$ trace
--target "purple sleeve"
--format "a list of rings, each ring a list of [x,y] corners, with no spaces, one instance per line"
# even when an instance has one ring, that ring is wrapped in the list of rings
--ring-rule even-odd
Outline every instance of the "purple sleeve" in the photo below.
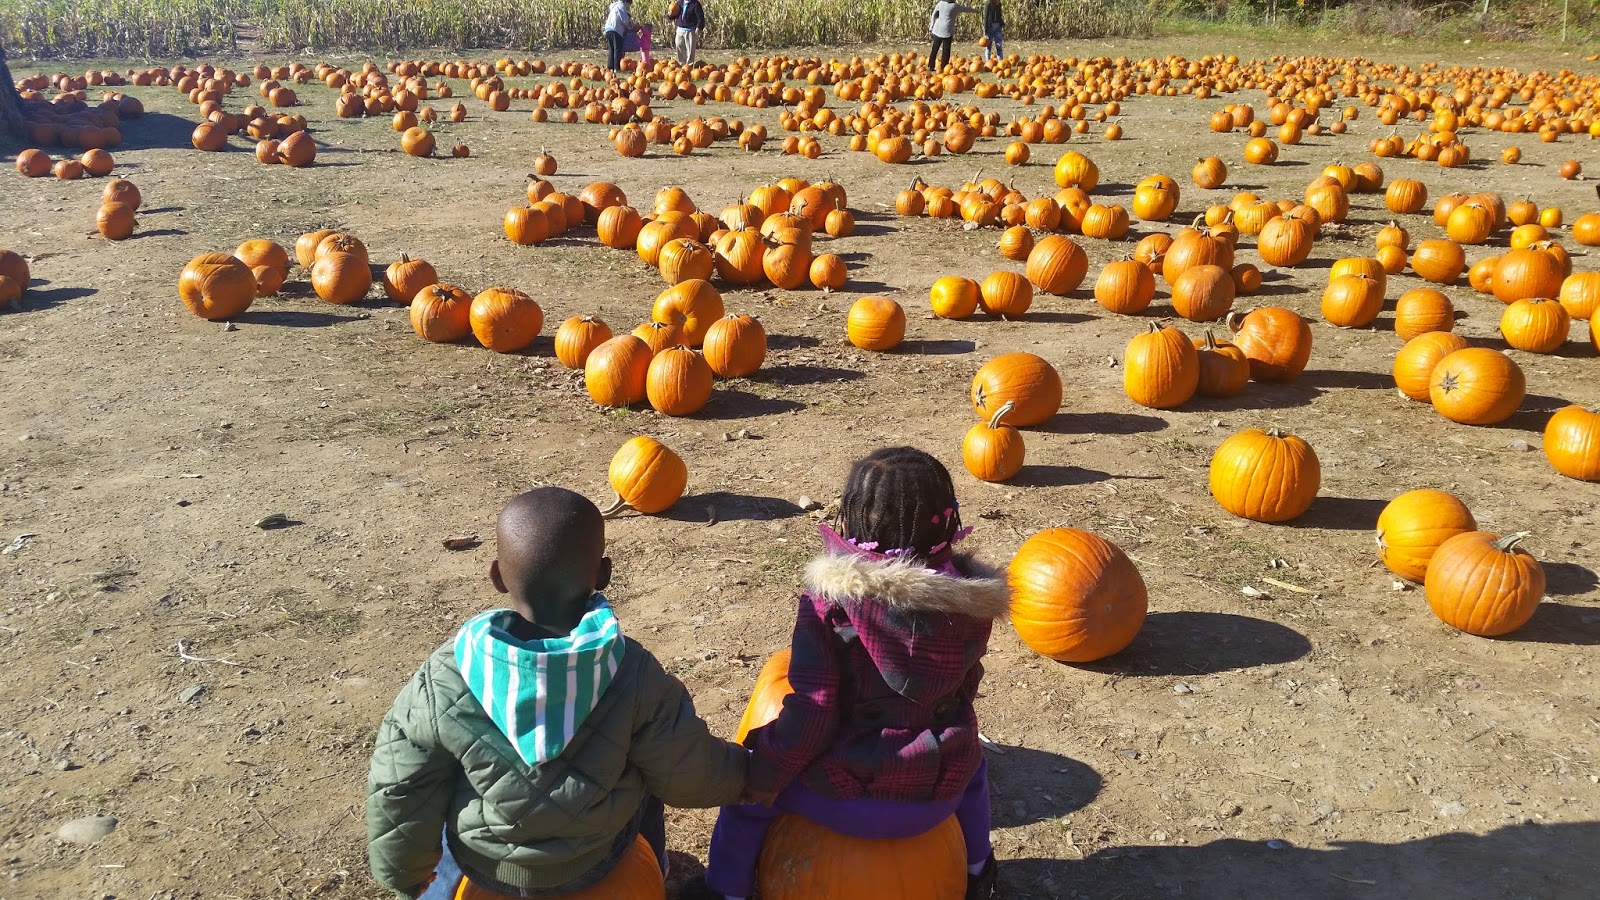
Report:
[[[840,661],[835,633],[819,615],[808,597],[801,599],[792,639],[789,680],[794,692],[785,699],[782,710],[774,721],[757,731],[749,782],[751,792],[760,795],[776,794],[797,778],[811,763],[828,749],[839,728]]]

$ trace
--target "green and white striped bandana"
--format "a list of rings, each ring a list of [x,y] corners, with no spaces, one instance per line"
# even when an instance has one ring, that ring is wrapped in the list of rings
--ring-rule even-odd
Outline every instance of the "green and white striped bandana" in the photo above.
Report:
[[[454,652],[460,672],[470,691],[527,765],[534,766],[559,756],[606,692],[623,659],[624,643],[619,624],[605,596],[596,594],[589,610],[570,634],[557,638],[521,641],[507,629],[516,613],[508,609],[490,610],[467,621],[456,637]]]

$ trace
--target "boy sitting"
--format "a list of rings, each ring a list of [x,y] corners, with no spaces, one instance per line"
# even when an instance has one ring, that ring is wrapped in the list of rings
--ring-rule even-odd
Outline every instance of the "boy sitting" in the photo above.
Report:
[[[578,494],[559,488],[542,488],[515,497],[499,515],[490,581],[512,606],[479,614],[427,659],[387,714],[377,735],[368,784],[367,817],[370,865],[375,879],[404,898],[454,897],[463,877],[477,887],[516,897],[580,891],[605,879],[641,835],[666,871],[663,802],[682,807],[712,807],[735,802],[745,787],[747,750],[710,735],[684,686],[638,643],[623,636],[603,591],[609,581],[612,563],[604,554],[604,522],[596,506]]]

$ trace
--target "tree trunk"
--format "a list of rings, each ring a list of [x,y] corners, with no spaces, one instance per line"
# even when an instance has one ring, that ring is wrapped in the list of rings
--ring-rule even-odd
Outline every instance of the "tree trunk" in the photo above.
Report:
[[[25,123],[22,113],[21,99],[16,89],[15,82],[7,64],[4,45],[0,43],[0,132],[18,138],[22,137],[26,131]]]

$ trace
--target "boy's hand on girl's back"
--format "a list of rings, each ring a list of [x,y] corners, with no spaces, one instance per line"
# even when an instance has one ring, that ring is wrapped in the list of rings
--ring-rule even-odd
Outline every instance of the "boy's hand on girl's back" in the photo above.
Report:
[[[768,807],[772,806],[776,798],[776,793],[756,792],[747,787],[741,794],[739,801],[740,805],[759,805]]]

